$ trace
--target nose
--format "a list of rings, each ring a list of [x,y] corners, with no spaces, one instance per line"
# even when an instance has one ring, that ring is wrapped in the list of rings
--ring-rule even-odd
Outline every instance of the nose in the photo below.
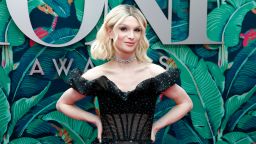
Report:
[[[129,40],[130,39],[134,39],[135,38],[134,33],[133,31],[130,31],[128,35]]]

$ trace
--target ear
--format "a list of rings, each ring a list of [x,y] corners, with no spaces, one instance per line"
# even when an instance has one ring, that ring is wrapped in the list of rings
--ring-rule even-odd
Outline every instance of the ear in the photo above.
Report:
[[[111,40],[112,39],[114,38],[114,33],[112,29],[107,29],[107,32]]]

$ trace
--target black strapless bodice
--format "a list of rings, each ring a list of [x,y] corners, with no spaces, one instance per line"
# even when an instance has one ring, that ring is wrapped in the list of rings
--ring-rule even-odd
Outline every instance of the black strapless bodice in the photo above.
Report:
[[[102,136],[103,142],[106,141],[106,143],[118,143],[123,144],[127,143],[142,144],[150,143],[152,125],[156,101],[158,96],[165,90],[174,84],[179,76],[179,69],[170,69],[154,77],[144,80],[138,84],[134,90],[126,92],[121,91],[114,82],[110,80],[105,76],[101,76],[93,80],[86,80],[85,78],[81,77],[82,73],[79,69],[74,69],[69,75],[69,85],[80,93],[86,95],[95,96],[99,97],[98,98],[100,113],[100,117],[102,122],[103,130]]]

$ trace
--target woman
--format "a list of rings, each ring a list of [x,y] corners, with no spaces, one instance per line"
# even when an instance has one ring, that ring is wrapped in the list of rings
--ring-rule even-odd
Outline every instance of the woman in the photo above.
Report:
[[[191,100],[184,90],[174,82],[179,76],[179,71],[176,69],[170,69],[166,71],[161,67],[152,63],[149,57],[147,57],[146,52],[149,45],[145,34],[145,30],[147,25],[146,20],[140,11],[135,7],[127,5],[119,5],[111,10],[106,17],[102,26],[98,33],[95,41],[91,47],[92,56],[97,59],[107,59],[109,61],[102,65],[92,68],[82,75],[78,70],[74,70],[70,75],[70,83],[72,87],[63,93],[56,106],[58,110],[72,118],[95,124],[98,130],[97,140],[104,143],[126,143],[143,144],[155,141],[155,135],[160,129],[177,121],[182,118],[185,114],[191,110],[192,106]],[[175,101],[177,105],[161,118],[153,123],[153,118],[156,100],[160,93]],[[85,97],[87,95],[98,96],[100,112],[100,116],[84,111],[74,105],[75,102]]]

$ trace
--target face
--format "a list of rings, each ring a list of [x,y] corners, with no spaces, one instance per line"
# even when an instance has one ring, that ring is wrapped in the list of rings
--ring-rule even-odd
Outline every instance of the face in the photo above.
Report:
[[[126,17],[118,26],[117,24],[116,33],[111,32],[111,36],[114,38],[116,38],[117,37],[115,45],[115,49],[116,53],[130,54],[134,54],[137,47],[142,34],[142,29],[138,21],[132,16],[128,16],[130,17]]]

